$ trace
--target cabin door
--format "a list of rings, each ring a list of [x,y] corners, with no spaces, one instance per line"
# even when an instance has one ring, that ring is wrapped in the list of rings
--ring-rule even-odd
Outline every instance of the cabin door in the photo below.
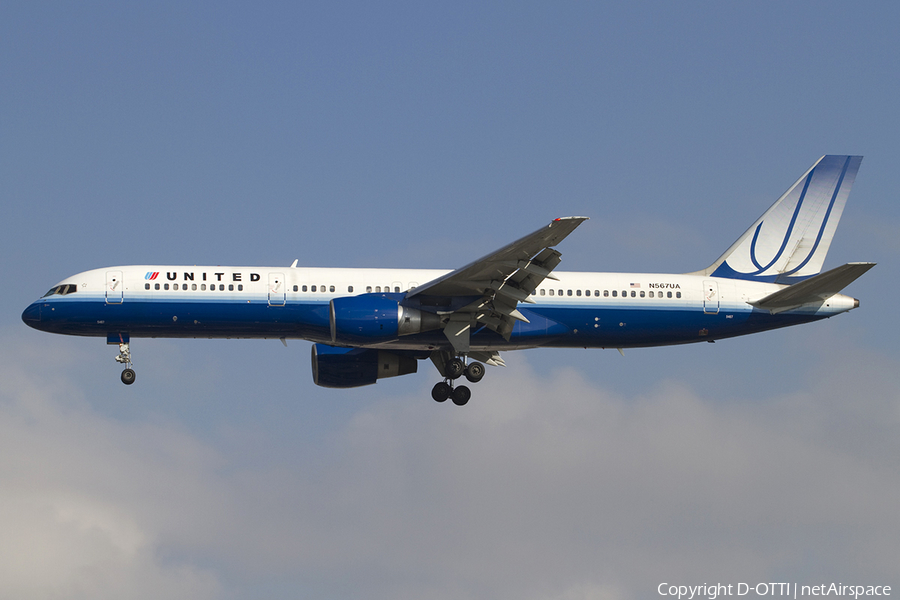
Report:
[[[122,272],[120,271],[108,271],[106,274],[106,304],[118,304],[123,302],[124,286]]]
[[[268,278],[268,303],[272,306],[285,306],[285,291],[284,274],[280,273],[269,273]]]
[[[704,283],[704,292],[703,303],[704,313],[709,314],[717,314],[719,311],[719,294],[717,282],[710,280],[706,280]]]

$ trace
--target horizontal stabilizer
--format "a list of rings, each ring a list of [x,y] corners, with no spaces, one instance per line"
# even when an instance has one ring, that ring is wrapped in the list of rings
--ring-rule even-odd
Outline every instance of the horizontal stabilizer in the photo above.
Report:
[[[768,310],[774,313],[779,312],[805,304],[823,301],[838,293],[874,266],[877,263],[849,263],[844,265],[784,288],[750,304],[756,307]]]

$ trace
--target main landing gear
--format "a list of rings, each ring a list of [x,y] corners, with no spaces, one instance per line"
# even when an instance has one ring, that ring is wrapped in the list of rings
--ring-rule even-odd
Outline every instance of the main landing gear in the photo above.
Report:
[[[124,364],[126,366],[121,375],[121,379],[124,384],[129,385],[134,383],[136,376],[135,372],[132,368],[132,364],[130,350],[130,346],[128,342],[119,343],[119,353],[115,360],[120,363]]]
[[[469,382],[476,383],[482,379],[485,373],[485,366],[478,362],[465,363],[463,358],[455,357],[444,363],[443,368],[444,380],[435,384],[432,390],[432,398],[438,402],[444,402],[449,398],[458,406],[465,405],[471,397],[471,390],[465,385],[454,386],[452,382],[464,375]]]

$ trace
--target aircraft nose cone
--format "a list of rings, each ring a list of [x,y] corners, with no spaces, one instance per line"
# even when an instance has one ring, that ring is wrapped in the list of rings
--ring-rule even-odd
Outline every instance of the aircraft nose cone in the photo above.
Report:
[[[22,319],[25,324],[34,327],[41,319],[41,307],[39,303],[33,303],[22,313]]]

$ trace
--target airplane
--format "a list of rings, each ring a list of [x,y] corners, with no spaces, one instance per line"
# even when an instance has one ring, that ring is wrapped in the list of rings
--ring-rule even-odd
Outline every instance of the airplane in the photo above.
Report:
[[[109,267],[82,272],[62,280],[22,312],[22,320],[34,329],[60,334],[102,337],[120,349],[114,360],[125,365],[120,380],[129,385],[135,381],[130,345],[131,338],[253,338],[310,340],[313,383],[324,387],[349,388],[376,383],[378,379],[415,373],[419,360],[431,359],[442,379],[432,389],[432,399],[463,405],[470,401],[471,389],[456,382],[461,378],[476,384],[485,375],[485,365],[504,366],[500,352],[538,347],[619,349],[707,342],[820,320],[857,308],[860,300],[838,293],[876,264],[869,262],[848,263],[825,272],[820,272],[863,157],[826,154],[805,173],[708,268],[684,274],[556,271],[563,255],[555,248],[588,217],[559,217],[538,230],[456,270],[324,268],[280,267],[178,266],[143,265]]]

